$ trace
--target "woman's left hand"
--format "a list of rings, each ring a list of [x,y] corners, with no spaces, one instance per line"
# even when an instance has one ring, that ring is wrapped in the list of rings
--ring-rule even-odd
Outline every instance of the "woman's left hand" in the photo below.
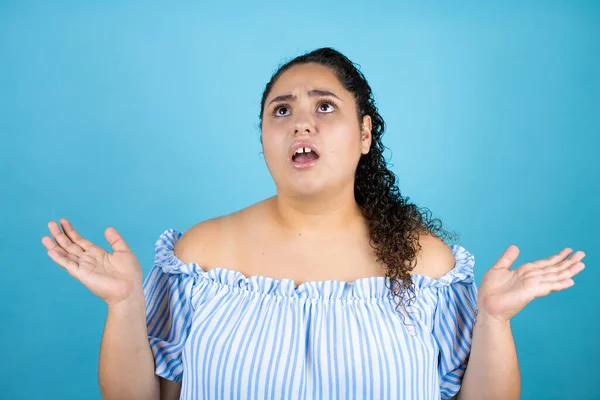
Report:
[[[478,315],[484,314],[496,320],[507,321],[521,310],[535,298],[546,296],[551,292],[563,290],[572,286],[574,282],[571,278],[583,270],[585,266],[581,261],[586,254],[582,251],[577,251],[571,257],[566,259],[573,249],[567,248],[557,254],[545,259],[523,264],[513,270],[509,270],[519,254],[518,246],[511,245],[502,255],[498,261],[486,272],[479,287],[478,296]]]

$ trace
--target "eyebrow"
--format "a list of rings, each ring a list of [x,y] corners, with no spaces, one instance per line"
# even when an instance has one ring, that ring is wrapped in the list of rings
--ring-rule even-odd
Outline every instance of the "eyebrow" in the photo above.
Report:
[[[343,100],[333,93],[329,91],[320,89],[314,89],[308,91],[308,95],[311,97],[318,96],[330,96],[334,97],[343,102]],[[293,94],[287,94],[285,95],[277,96],[270,101],[268,105],[269,105],[274,102],[283,101],[295,100],[296,96]]]

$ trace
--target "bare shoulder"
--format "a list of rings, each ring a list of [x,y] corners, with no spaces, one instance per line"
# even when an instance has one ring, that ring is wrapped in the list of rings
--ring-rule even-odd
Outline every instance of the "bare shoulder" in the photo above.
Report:
[[[435,235],[424,233],[419,236],[419,242],[422,248],[417,254],[415,267],[411,273],[427,276],[436,279],[438,279],[455,267],[455,259],[451,248],[441,239]]]
[[[221,216],[199,222],[186,230],[176,243],[174,249],[174,253],[182,262],[186,263],[195,262],[201,264],[210,264],[210,261],[220,254],[221,243],[221,239],[226,219],[231,218],[228,216]]]
[[[208,267],[219,264],[229,264],[233,262],[235,254],[236,235],[238,234],[249,215],[253,213],[253,206],[224,215],[212,218],[199,222],[184,232],[175,245],[174,250],[175,255],[184,263],[194,262],[201,265]]]

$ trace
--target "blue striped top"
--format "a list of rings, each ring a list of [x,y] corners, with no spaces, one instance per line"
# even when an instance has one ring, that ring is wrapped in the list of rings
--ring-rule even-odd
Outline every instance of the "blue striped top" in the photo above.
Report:
[[[476,310],[477,292],[473,274],[474,257],[460,245],[450,245],[455,257],[455,267],[439,279],[413,274],[416,298],[403,317],[395,308],[397,300],[392,297],[388,277],[369,277],[350,282],[332,280],[307,282],[296,287],[293,280],[255,276],[247,277],[235,270],[216,268],[206,271],[196,263],[184,263],[175,256],[173,248],[183,233],[170,228],[161,234],[155,245],[154,265],[144,280],[149,343],[155,358],[155,374],[176,382],[182,381],[181,399],[448,399],[459,390],[469,356]]]

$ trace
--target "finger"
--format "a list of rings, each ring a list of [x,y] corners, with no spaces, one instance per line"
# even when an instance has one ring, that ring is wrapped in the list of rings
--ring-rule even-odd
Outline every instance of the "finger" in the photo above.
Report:
[[[81,237],[81,235],[76,231],[68,220],[63,217],[60,222],[63,229],[72,242],[80,247],[91,255],[95,257],[105,252],[105,250],[95,245],[90,241]]]
[[[544,281],[552,282],[555,281],[560,281],[571,278],[582,271],[585,267],[584,263],[578,262],[566,268],[559,272],[552,274],[543,275],[541,278]]]
[[[557,264],[548,266],[541,269],[542,275],[547,275],[556,274],[560,273],[578,263],[585,257],[585,253],[582,251],[578,251],[572,255],[569,259],[564,260]]]
[[[52,239],[45,235],[42,239],[42,243],[47,249],[48,250],[53,250],[57,253],[63,257],[65,257],[75,262],[78,262],[79,256],[77,255],[68,253],[54,242]]]
[[[545,296],[552,292],[557,292],[568,288],[574,285],[574,281],[571,279],[566,279],[559,281],[551,282],[547,282],[541,283],[538,287],[538,292],[536,297],[540,297]]]
[[[129,247],[125,241],[122,237],[117,231],[114,227],[108,227],[105,231],[105,236],[110,245],[114,251],[131,251]]]
[[[78,274],[79,264],[76,262],[58,253],[59,252],[51,248],[47,253],[52,259],[54,261],[59,265],[65,269],[66,269],[69,274],[77,278],[78,278]]]
[[[66,236],[56,222],[51,221],[47,224],[55,240],[58,244],[62,248],[66,251],[73,254],[79,254],[83,253],[83,249],[79,246],[73,243],[68,236]]]
[[[509,269],[514,262],[517,258],[520,251],[518,247],[514,245],[510,245],[504,252],[498,260],[492,267],[494,269]]]
[[[551,256],[545,259],[535,261],[535,262],[532,263],[539,267],[547,267],[545,266],[556,264],[562,261],[572,252],[572,248],[565,248],[558,253]]]

